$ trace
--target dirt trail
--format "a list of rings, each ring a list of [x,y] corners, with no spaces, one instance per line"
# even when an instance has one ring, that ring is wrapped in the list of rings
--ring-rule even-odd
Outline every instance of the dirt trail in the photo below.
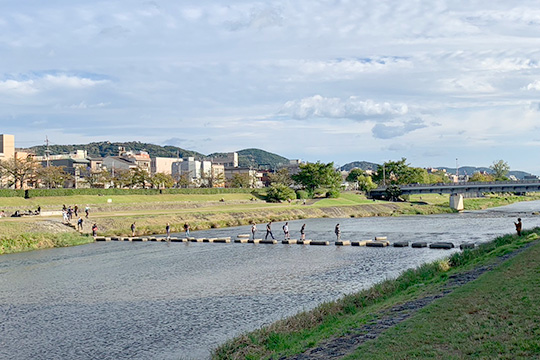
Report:
[[[505,261],[517,255],[525,250],[537,242],[532,242],[513,252],[500,257],[496,261],[491,264],[479,267],[469,271],[450,276],[449,280],[440,293],[431,295],[398,305],[376,315],[376,319],[371,323],[352,330],[351,334],[330,339],[303,353],[292,357],[283,357],[279,360],[316,360],[339,359],[351,354],[361,345],[367,341],[375,339],[386,330],[409,318],[421,309],[434,301],[447,295],[457,288],[467,283],[476,279],[484,273],[493,269]]]

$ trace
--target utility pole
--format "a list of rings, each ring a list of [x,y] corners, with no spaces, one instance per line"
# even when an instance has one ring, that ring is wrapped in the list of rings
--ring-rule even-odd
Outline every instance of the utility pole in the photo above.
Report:
[[[46,141],[45,139],[46,147],[45,153],[46,155],[46,167],[48,168],[50,166],[50,162],[49,155],[50,157],[49,143],[48,136],[46,136]]]
[[[458,158],[456,158],[456,177],[458,183],[459,181],[459,169],[458,162]]]

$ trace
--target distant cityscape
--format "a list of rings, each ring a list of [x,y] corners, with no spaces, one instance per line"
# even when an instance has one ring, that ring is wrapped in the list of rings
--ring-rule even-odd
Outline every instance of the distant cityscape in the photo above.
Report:
[[[248,187],[259,188],[270,186],[270,174],[285,168],[289,175],[297,174],[303,162],[299,159],[283,161],[277,165],[261,164],[254,166],[239,166],[239,156],[237,152],[215,154],[200,160],[194,156],[174,157],[151,156],[147,151],[129,149],[123,146],[118,146],[116,155],[108,155],[103,157],[89,156],[87,150],[79,149],[55,155],[46,147],[43,155],[38,155],[33,150],[16,148],[14,135],[0,134],[0,162],[12,159],[25,160],[31,159],[34,165],[43,168],[53,167],[62,169],[67,175],[59,187],[72,188],[97,187],[112,187],[116,186],[113,180],[119,174],[137,170],[152,176],[159,174],[170,177],[177,187],[227,187],[234,183],[233,179],[246,179]],[[447,168],[425,168],[428,173],[441,175],[450,182],[467,181],[472,174],[471,167],[466,169],[451,171]],[[29,177],[17,184],[7,173],[0,176],[0,187],[28,188],[37,187],[45,187],[46,185]],[[377,164],[365,162],[355,162],[340,167],[344,180],[351,169],[360,168],[368,175],[374,174],[378,168]],[[507,177],[511,180],[537,179],[537,176],[521,172],[515,172]],[[489,169],[472,168],[476,172],[487,173]],[[343,187],[350,189],[351,185],[344,181]]]

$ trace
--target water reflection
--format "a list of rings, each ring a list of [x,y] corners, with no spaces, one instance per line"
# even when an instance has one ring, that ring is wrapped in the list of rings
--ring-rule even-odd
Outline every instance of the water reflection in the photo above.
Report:
[[[292,245],[217,244],[199,243],[127,243],[109,242],[76,247],[0,256],[0,358],[35,359],[198,359],[207,357],[211,348],[233,336],[347,294],[368,287],[376,282],[397,276],[403,270],[448,255],[447,251],[405,248],[323,247]],[[532,215],[540,206],[539,201],[514,205],[494,210],[445,215],[386,218],[313,219],[288,222],[292,237],[298,239],[300,226],[305,222],[307,239],[334,241],[334,225],[340,222],[343,240],[361,240],[386,235],[390,241],[451,241],[455,243],[487,241],[500,234],[513,232],[513,222],[519,215],[523,220],[525,229],[540,225],[540,217]],[[236,228],[194,232],[197,237],[235,236],[240,233],[249,233],[249,225]],[[282,239],[281,223],[274,223],[273,230],[277,238]],[[258,229],[264,229],[264,224],[258,224]]]

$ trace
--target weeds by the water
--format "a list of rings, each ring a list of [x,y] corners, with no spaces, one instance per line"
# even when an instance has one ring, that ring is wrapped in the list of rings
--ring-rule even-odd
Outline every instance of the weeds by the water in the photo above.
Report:
[[[344,297],[337,301],[323,304],[314,309],[280,321],[266,327],[232,339],[215,350],[213,354],[213,359],[269,359],[299,353],[327,338],[348,332],[349,330],[367,322],[378,310],[437,289],[448,278],[448,274],[462,271],[476,264],[488,262],[499,256],[522,246],[526,243],[538,239],[539,228],[532,231],[524,232],[524,236],[518,237],[511,235],[502,236],[477,248],[453,254],[449,259],[436,261],[404,272],[397,279],[384,281],[364,291]]]

